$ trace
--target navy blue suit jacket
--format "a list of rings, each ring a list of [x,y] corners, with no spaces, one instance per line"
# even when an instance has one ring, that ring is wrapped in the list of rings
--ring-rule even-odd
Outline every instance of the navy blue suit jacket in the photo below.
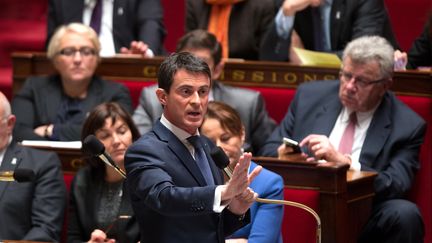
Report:
[[[6,150],[5,154],[0,167],[0,171],[13,171],[18,168],[23,169],[29,169],[33,171],[35,175],[35,180],[28,182],[0,182],[0,241],[5,239],[14,240],[19,240],[57,242],[60,240],[60,235],[62,227],[67,194],[62,172],[61,163],[56,153],[43,151],[21,146],[12,141]]]
[[[168,242],[224,242],[224,237],[247,223],[249,219],[241,220],[226,209],[221,213],[214,213],[213,208],[215,189],[217,185],[223,184],[223,178],[222,173],[209,155],[209,151],[214,145],[211,141],[202,136],[207,157],[213,176],[216,185],[210,186],[207,185],[196,163],[186,147],[174,134],[158,121],[150,132],[145,134],[128,149],[125,158],[125,163],[127,174],[127,185],[131,194],[132,205],[140,226],[141,242],[157,242],[161,243]]]
[[[418,156],[425,132],[426,124],[418,115],[399,100],[390,92],[386,92],[380,104],[374,114],[370,125],[360,154],[361,170],[379,172],[374,184],[377,200],[384,199],[403,198],[411,187],[415,173],[420,167]],[[339,81],[319,81],[301,85],[298,89],[287,114],[281,123],[275,130],[260,152],[261,155],[270,156],[277,156],[277,148],[281,143],[283,136],[299,141],[311,134],[320,134],[329,136],[342,107],[338,94],[339,90]]]

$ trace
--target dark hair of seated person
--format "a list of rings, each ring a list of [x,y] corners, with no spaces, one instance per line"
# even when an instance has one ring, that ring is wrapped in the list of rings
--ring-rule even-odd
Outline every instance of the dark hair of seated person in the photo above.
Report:
[[[83,125],[81,136],[81,142],[89,135],[95,135],[96,131],[104,127],[105,123],[108,119],[112,119],[113,125],[118,118],[124,121],[130,130],[132,134],[132,141],[136,141],[140,136],[140,134],[131,117],[129,114],[122,106],[115,102],[105,102],[97,106],[90,112]],[[104,171],[105,164],[101,162],[98,158],[94,157],[89,157],[91,158],[86,158],[86,162],[91,166],[93,171]]]

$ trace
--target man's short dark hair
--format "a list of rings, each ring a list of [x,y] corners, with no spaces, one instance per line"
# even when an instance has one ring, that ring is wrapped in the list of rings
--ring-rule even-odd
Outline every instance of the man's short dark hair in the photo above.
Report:
[[[176,52],[180,52],[188,50],[201,49],[205,49],[210,51],[212,57],[215,64],[216,65],[220,63],[222,56],[222,47],[214,35],[206,31],[201,29],[196,29],[198,30],[191,31],[184,35],[178,42],[176,48]]]
[[[188,72],[199,74],[203,74],[207,76],[211,83],[211,73],[209,68],[206,62],[196,57],[190,53],[186,52],[180,52],[178,53],[174,53],[167,57],[162,63],[159,69],[158,76],[158,87],[164,89],[168,94],[169,92],[176,72],[182,69]]]

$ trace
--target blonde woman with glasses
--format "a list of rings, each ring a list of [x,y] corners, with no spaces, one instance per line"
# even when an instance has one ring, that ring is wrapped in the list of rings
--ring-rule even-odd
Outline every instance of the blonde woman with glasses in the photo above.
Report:
[[[14,98],[12,104],[13,111],[16,115],[17,120],[13,136],[19,141],[24,140],[46,140],[69,141],[79,140],[81,127],[87,113],[94,107],[102,102],[115,101],[122,105],[128,112],[132,112],[132,104],[129,92],[126,87],[120,84],[107,81],[95,76],[95,72],[100,60],[99,54],[100,44],[97,35],[90,27],[77,23],[73,23],[59,27],[53,36],[48,46],[47,56],[51,61],[57,73],[48,77],[32,77],[27,80],[22,89]]]

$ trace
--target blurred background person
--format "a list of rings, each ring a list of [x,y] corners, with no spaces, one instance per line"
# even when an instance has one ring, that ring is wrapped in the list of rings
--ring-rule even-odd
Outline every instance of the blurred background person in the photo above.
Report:
[[[431,69],[432,63],[432,10],[425,25],[423,31],[419,37],[415,39],[408,53],[403,52],[399,51],[400,50],[395,51],[395,61],[398,65],[395,65],[396,70],[413,69],[424,68]]]
[[[399,46],[394,35],[387,11],[383,0],[359,0],[355,1],[335,0],[277,0],[280,7],[274,19],[274,23],[265,39],[263,50],[263,55],[265,60],[283,61],[290,60],[288,61],[298,60],[291,48],[296,47],[317,51],[335,53],[342,57],[342,52],[348,42],[361,36],[374,35],[378,35],[386,38],[396,49]]]
[[[215,35],[223,47],[223,58],[239,58],[253,60],[259,59],[259,52],[265,34],[271,25],[276,11],[274,4],[274,0],[186,0],[186,33],[196,29],[204,29]]]
[[[100,60],[99,54],[100,46],[96,33],[88,26],[78,23],[72,23],[58,29],[52,38],[48,47],[47,56],[52,62],[58,74],[47,77],[30,77],[12,101],[12,107],[17,119],[14,134],[17,141],[26,140],[49,140],[72,141],[79,140],[82,124],[88,112],[97,105],[103,102],[110,101],[118,102],[132,113],[132,103],[128,89],[124,85],[109,81],[103,80],[94,74]]]
[[[189,52],[205,61],[210,68],[213,79],[209,96],[209,100],[222,101],[232,107],[239,113],[245,127],[245,143],[244,145],[245,151],[258,151],[276,126],[275,122],[269,115],[266,108],[264,99],[259,92],[243,88],[233,87],[224,84],[217,80],[220,76],[224,67],[224,62],[222,59],[222,47],[214,35],[204,30],[195,30],[186,34],[178,41],[176,51],[180,52],[184,51]],[[134,113],[133,118],[139,129],[142,134],[150,131],[153,125],[157,121],[162,114],[163,109],[156,96],[157,84],[143,88],[140,96],[139,103]]]
[[[111,56],[116,53],[133,54],[141,54],[146,57],[150,57],[163,54],[163,44],[166,33],[163,23],[163,9],[160,0],[49,0],[48,5],[47,36],[47,42],[48,44],[57,27],[74,22],[80,22],[93,28],[98,35],[101,43],[100,56]]]
[[[233,170],[243,152],[243,145],[245,138],[245,131],[239,115],[233,108],[221,102],[211,101],[208,105],[206,114],[200,130],[201,134],[206,136],[212,140],[216,145],[221,147],[229,157],[230,161],[229,167]],[[273,243],[282,242],[281,229],[283,214],[283,205],[265,204],[255,202],[251,207],[251,223],[240,229],[230,236],[226,242],[233,243],[246,242]],[[250,187],[262,198],[283,200],[283,188],[284,186],[282,177],[273,172],[263,168],[259,175],[251,182]],[[258,165],[252,162],[248,171],[251,171]]]
[[[139,241],[139,227],[132,210],[128,191],[124,184],[124,178],[113,168],[105,164],[96,157],[92,157],[87,160],[87,166],[79,170],[75,176],[71,186],[69,211],[68,242],[97,242],[112,241],[124,243],[135,243]],[[118,104],[114,102],[100,104],[91,111],[83,126],[81,141],[83,141],[90,134],[94,135],[104,146],[106,151],[112,158],[117,165],[124,171],[124,155],[127,149],[133,142],[139,138],[139,133],[127,111]]]
[[[12,137],[12,132],[16,118],[11,112],[10,104],[2,92],[0,92],[0,171],[14,171],[17,169],[30,169],[35,175],[32,181],[30,176],[22,175],[31,181],[23,182],[0,182],[0,239],[53,242],[59,242],[64,216],[64,212],[66,205],[66,189],[63,177],[61,163],[58,157],[55,153],[37,150],[19,145]]]

